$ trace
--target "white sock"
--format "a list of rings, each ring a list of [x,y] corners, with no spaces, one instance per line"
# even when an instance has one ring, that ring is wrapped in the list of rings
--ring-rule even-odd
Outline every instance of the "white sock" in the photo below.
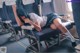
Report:
[[[70,38],[71,42],[75,42],[75,38],[73,37],[69,31],[64,34],[67,35],[66,37]]]

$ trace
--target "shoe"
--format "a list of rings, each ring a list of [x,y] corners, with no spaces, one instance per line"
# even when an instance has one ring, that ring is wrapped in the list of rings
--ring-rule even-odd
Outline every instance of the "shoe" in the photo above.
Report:
[[[77,45],[76,42],[72,42],[72,47],[75,47]]]

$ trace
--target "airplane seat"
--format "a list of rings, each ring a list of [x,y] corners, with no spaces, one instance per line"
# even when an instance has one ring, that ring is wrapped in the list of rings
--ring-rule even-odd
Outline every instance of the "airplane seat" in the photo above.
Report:
[[[38,9],[38,5],[35,5],[37,4],[33,2],[33,3],[28,4],[24,5],[23,3],[23,8],[25,15],[30,14],[28,13],[32,13],[32,12],[37,14],[37,12],[39,16],[39,10],[36,9]],[[47,28],[43,28],[41,32],[38,33],[37,31],[33,29],[33,32],[37,34],[38,37],[38,35],[42,37],[43,36],[47,36],[45,34],[51,33],[53,30],[52,30],[49,32]],[[36,8],[36,6],[37,6],[37,7]],[[37,10],[34,10],[35,9]],[[45,29],[45,30],[44,31],[44,29]],[[50,29],[49,28],[49,30],[50,30]]]
[[[12,7],[12,5],[6,5],[5,3],[5,12],[6,16],[5,19],[7,16],[8,20],[11,20],[11,23],[9,25],[9,29],[12,34],[11,37],[8,38],[9,41],[13,41],[17,40],[17,37],[18,31],[22,31],[21,30],[20,26],[17,25],[14,15]]]
[[[31,13],[33,13],[31,12],[38,14],[39,15],[38,7],[34,2],[32,6],[32,4],[24,5],[23,4],[23,8],[27,11],[24,11],[28,13],[26,14]],[[27,8],[28,8],[28,9],[27,10]]]
[[[5,3],[3,1],[3,8],[0,9],[1,16],[2,22],[6,29],[7,28],[8,30],[9,26],[8,26],[11,22],[11,20],[9,20],[8,16],[7,16]]]
[[[8,24],[10,24],[11,23],[7,17],[5,11],[5,4],[3,2],[3,7],[0,8],[0,14],[1,22],[0,20],[1,24],[3,30],[1,30],[5,32],[4,33],[2,32],[1,34],[4,34],[9,32],[8,28]],[[8,21],[10,22],[7,22]]]
[[[13,23],[11,23],[14,29],[18,31],[19,30],[20,30],[22,29],[18,26],[13,13],[12,6],[6,6],[7,13],[9,18],[12,22]]]
[[[6,6],[4,1],[3,3],[3,7],[1,13],[3,22],[4,21],[9,20],[9,19],[6,12]]]
[[[1,17],[2,17],[1,13],[2,15],[2,8],[0,8],[0,21],[1,23],[2,19]]]

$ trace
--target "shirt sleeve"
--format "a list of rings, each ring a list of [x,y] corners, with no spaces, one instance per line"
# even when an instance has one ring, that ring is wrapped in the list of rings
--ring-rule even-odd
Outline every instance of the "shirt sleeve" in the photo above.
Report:
[[[5,4],[8,5],[12,5],[16,4],[16,0],[5,0]]]
[[[34,23],[38,22],[40,25],[42,21],[42,18],[36,14],[34,13],[30,13],[29,16],[30,14],[30,18]]]

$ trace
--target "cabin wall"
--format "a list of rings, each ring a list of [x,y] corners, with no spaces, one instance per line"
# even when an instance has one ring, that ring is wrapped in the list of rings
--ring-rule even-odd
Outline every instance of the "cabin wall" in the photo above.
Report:
[[[66,15],[70,15],[70,18],[68,19],[73,20],[73,15],[71,11],[69,10],[66,0],[54,0],[53,4],[54,2],[54,9],[56,13],[60,15],[65,14]]]
[[[61,14],[66,14],[67,13],[67,9],[65,8],[67,8],[66,1],[64,0],[54,0],[54,8],[56,13]]]

